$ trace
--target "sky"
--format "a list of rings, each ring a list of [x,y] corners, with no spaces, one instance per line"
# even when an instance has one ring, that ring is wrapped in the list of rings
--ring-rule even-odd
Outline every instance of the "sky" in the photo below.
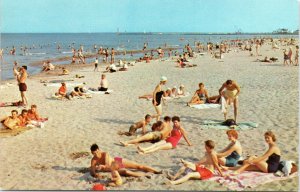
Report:
[[[118,28],[120,32],[214,32],[218,33],[223,32],[235,32],[239,30],[243,32],[271,32],[279,28],[286,28],[291,30],[295,30],[299,28],[299,0],[0,0],[0,33],[51,33],[60,32],[64,33],[97,32],[117,32]]]

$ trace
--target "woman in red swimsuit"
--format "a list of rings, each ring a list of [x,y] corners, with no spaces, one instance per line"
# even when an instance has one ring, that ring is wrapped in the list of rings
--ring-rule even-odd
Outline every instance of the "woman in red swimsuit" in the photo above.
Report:
[[[181,126],[180,123],[180,118],[177,116],[175,116],[171,118],[174,125],[170,136],[165,140],[163,140],[152,145],[146,148],[143,148],[139,146],[137,148],[139,153],[142,154],[150,153],[154,152],[158,150],[166,150],[175,148],[182,137],[182,135],[189,146],[193,146],[187,138],[185,131]]]

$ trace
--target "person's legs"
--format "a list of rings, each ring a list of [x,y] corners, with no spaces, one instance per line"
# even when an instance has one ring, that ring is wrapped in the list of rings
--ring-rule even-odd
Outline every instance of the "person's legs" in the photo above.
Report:
[[[137,149],[142,152],[147,152],[145,151],[151,150],[158,147],[158,146],[166,144],[166,141],[165,140],[161,140],[161,141],[155,143],[148,147],[143,148],[139,146],[138,145]]]
[[[234,101],[234,119],[236,123],[237,121],[238,107],[238,98],[235,98]]]
[[[127,176],[138,177],[142,177],[147,175],[143,172],[134,172],[129,170],[123,169],[119,170],[118,171],[121,176]]]
[[[25,95],[25,92],[23,91],[21,91],[21,96],[23,104],[26,105],[28,104],[27,99]]]
[[[128,146],[130,144],[134,144],[139,143],[143,141],[149,141],[153,139],[153,133],[149,132],[151,133],[148,133],[142,136],[135,139],[134,139],[128,141],[122,142],[120,141],[121,144],[125,146]]]
[[[179,179],[174,181],[170,181],[171,184],[175,185],[183,183],[191,179],[201,179],[201,175],[197,172],[192,172],[190,173],[189,173],[183,177]]]
[[[158,145],[155,147],[151,149],[147,150],[143,152],[145,154],[154,152],[160,150],[166,150],[174,148],[173,147],[171,143],[165,143],[161,145]]]
[[[161,104],[157,106],[154,106],[157,113],[158,114],[154,116],[156,116],[156,120],[159,121],[160,119],[161,114],[162,116],[162,104]]]
[[[125,159],[124,158],[122,162],[125,168],[128,168],[141,170],[147,172],[159,173],[162,171],[156,170],[156,169],[146,165],[142,165],[137,163],[136,162]]]
[[[172,175],[168,173],[168,178],[171,180],[175,180],[176,179],[184,173],[187,168],[184,166],[182,166],[173,177]]]

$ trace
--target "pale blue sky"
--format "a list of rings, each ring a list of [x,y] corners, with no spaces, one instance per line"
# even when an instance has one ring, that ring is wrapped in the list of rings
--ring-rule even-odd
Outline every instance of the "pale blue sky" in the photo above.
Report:
[[[279,28],[287,28],[291,30],[297,30],[299,21],[299,1],[295,0],[1,0],[0,11],[1,19],[0,32],[61,32],[116,32],[118,27],[121,32],[186,32],[234,32],[240,29],[244,32],[271,32]]]

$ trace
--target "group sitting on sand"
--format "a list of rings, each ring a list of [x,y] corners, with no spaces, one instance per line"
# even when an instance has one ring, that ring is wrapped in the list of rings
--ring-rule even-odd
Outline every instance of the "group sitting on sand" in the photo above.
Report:
[[[276,135],[271,131],[267,131],[264,135],[265,140],[268,145],[268,149],[262,156],[250,156],[245,159],[241,157],[243,152],[242,146],[238,140],[238,132],[235,130],[227,130],[226,132],[228,139],[231,142],[225,148],[219,151],[215,151],[215,143],[211,140],[207,140],[203,143],[206,151],[204,157],[200,159],[196,164],[182,159],[180,160],[183,165],[173,176],[167,171],[167,178],[170,179],[164,183],[175,185],[180,184],[192,179],[205,180],[215,176],[215,170],[221,178],[228,175],[237,175],[244,171],[257,171],[267,173],[274,173],[282,169],[280,166],[281,161],[281,151],[276,144]],[[152,125],[152,129],[153,131],[131,140],[124,142],[120,142],[124,147],[146,141],[157,142],[148,147],[144,147],[137,146],[138,153],[143,154],[152,153],[159,150],[175,149],[182,136],[190,147],[192,145],[187,137],[186,132],[180,124],[180,118],[177,116],[172,117],[173,127],[172,129],[170,122],[171,118],[166,115],[164,122],[158,121]],[[102,177],[95,171],[111,171],[112,175],[112,182],[107,185],[112,186],[117,186],[122,185],[122,180],[121,175],[138,177],[145,176],[145,173],[140,173],[134,172],[135,174],[126,169],[139,169],[147,172],[160,173],[162,172],[152,168],[132,162],[128,164],[128,161],[118,157],[114,159],[108,156],[108,154],[99,150],[98,146],[94,144],[91,148],[91,151],[94,156],[91,162],[91,175],[95,177]],[[151,115],[146,115],[145,120],[140,123],[143,126],[151,121]],[[297,171],[297,167],[296,164],[292,164],[291,174]],[[227,173],[228,170],[236,170],[233,172]],[[135,133],[135,129],[129,129],[134,130],[128,133]]]
[[[38,113],[37,110],[37,106],[35,105],[31,105],[31,108],[28,110],[24,109],[22,110],[20,115],[19,115],[17,110],[12,110],[11,112],[11,116],[10,116],[3,118],[2,118],[1,122],[4,128],[6,129],[10,129],[12,130],[27,127],[36,127],[43,128],[44,126],[44,122],[48,120],[48,118],[41,118]]]

